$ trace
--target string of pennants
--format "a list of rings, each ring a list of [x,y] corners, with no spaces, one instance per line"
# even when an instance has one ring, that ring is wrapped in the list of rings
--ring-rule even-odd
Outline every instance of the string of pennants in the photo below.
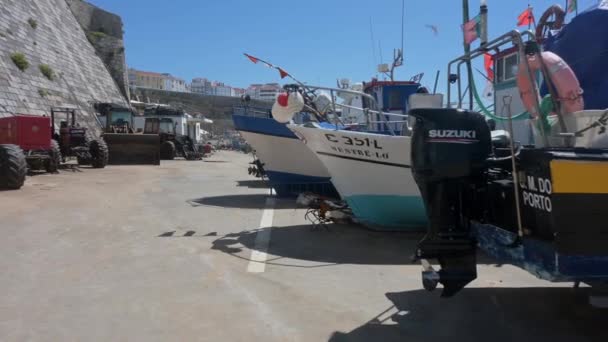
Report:
[[[243,54],[254,64],[261,63],[270,68],[272,68],[278,70],[280,75],[281,79],[288,77],[296,81],[288,72],[281,68],[259,58],[253,56],[246,53]]]

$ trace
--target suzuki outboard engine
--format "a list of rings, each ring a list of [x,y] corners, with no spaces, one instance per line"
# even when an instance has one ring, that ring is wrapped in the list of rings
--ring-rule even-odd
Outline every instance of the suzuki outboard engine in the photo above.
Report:
[[[477,189],[482,188],[485,181],[486,162],[492,151],[490,130],[483,115],[475,112],[456,109],[436,109],[425,108],[411,110],[408,114],[416,118],[412,138],[411,157],[413,174],[425,203],[429,224],[427,234],[419,243],[416,257],[423,260],[423,284],[427,290],[433,290],[440,282],[444,288],[442,296],[451,296],[460,290],[476,277],[475,241],[471,236],[469,220],[479,215],[475,214]],[[425,259],[438,259],[442,269],[436,273]]]

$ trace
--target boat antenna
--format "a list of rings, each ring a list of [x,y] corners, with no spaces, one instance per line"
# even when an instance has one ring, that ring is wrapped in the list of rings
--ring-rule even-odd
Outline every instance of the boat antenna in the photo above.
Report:
[[[405,0],[402,0],[402,12],[401,31],[401,52],[403,55],[404,47],[404,27],[405,9]]]
[[[373,61],[374,65],[378,64],[377,61],[378,63],[376,52],[374,34],[373,29],[372,18],[370,15],[369,19],[370,29],[370,34],[373,58]]]
[[[401,34],[401,49],[396,49],[394,50],[393,59],[390,70],[390,80],[394,82],[394,72],[395,68],[403,65],[403,60],[404,38],[404,29],[405,7],[405,0],[402,0],[402,11]]]
[[[462,0],[463,14],[463,25],[469,21],[469,0]],[[470,83],[473,79],[473,73],[472,66],[470,58],[466,59],[467,76]],[[464,49],[465,55],[469,55],[470,51],[470,44],[467,44],[465,40],[464,45]],[[470,92],[469,97],[470,108],[472,109],[473,97],[473,92]]]

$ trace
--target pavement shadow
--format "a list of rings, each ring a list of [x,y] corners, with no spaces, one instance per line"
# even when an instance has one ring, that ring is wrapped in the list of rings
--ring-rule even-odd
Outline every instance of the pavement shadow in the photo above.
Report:
[[[331,342],[381,341],[385,342],[398,341],[544,341],[608,341],[608,329],[606,329],[606,311],[590,307],[587,301],[588,289],[552,288],[467,288],[453,298],[440,298],[438,293],[429,293],[423,290],[417,290],[385,294],[393,305],[365,324],[348,333],[334,332],[328,340]]]
[[[189,200],[188,202],[195,206],[201,205],[228,208],[255,209],[264,209],[268,195],[264,194],[241,194],[239,195],[234,195],[212,196]]]
[[[256,189],[265,188],[269,188],[268,184],[266,181],[262,180],[240,180],[242,181],[237,181],[237,186],[240,187],[244,187]]]
[[[236,194],[234,195],[211,196],[188,200],[187,202],[194,206],[210,206],[226,208],[255,209],[264,209],[266,205],[266,199],[270,196],[267,194]],[[285,209],[298,208],[295,199],[283,198],[275,198],[275,202],[274,209]]]
[[[27,174],[27,176],[31,177],[35,177],[43,175],[48,175],[59,174],[59,172],[47,172],[43,170],[36,170],[28,169]]]
[[[256,250],[256,233],[267,229],[271,229],[271,240],[266,252],[277,257],[310,261],[329,264],[399,265],[412,264],[419,264],[413,260],[418,242],[424,237],[424,232],[384,232],[372,231],[356,225],[338,224],[333,224],[329,226],[329,231],[311,231],[311,225],[300,225],[280,227],[264,228],[260,230],[251,230],[228,234],[214,241],[211,248],[239,257],[237,254],[245,250]],[[496,267],[502,267],[493,259],[480,252],[477,258],[478,264],[494,265]],[[286,264],[274,263],[280,266]]]
[[[383,233],[366,230],[356,226],[348,225],[330,225],[330,231],[311,231],[311,225],[297,225],[293,226],[263,229],[271,229],[271,241],[267,250],[268,254],[280,257],[333,264],[410,264],[418,241],[422,236],[421,234],[399,233]],[[256,249],[256,236],[259,230],[228,234],[213,242],[212,248],[231,254],[239,253],[245,249],[250,250]]]

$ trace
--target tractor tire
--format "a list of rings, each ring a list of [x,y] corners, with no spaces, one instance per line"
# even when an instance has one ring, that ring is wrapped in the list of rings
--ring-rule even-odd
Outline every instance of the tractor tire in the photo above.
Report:
[[[84,165],[91,165],[91,160],[92,159],[88,158],[77,157],[77,163],[79,166]]]
[[[46,166],[46,171],[49,173],[54,173],[58,172],[58,169],[62,161],[62,156],[59,144],[56,140],[51,140],[51,149],[49,153],[50,158]]]
[[[18,190],[24,183],[27,171],[27,164],[24,153],[20,147],[15,145],[5,144],[0,146],[0,189]]]
[[[104,168],[108,164],[109,154],[108,147],[103,139],[96,139],[89,142],[89,148],[91,156],[91,164],[93,168]]]
[[[161,144],[160,149],[160,159],[163,160],[174,160],[176,155],[176,149],[175,144],[171,141],[166,141]]]

